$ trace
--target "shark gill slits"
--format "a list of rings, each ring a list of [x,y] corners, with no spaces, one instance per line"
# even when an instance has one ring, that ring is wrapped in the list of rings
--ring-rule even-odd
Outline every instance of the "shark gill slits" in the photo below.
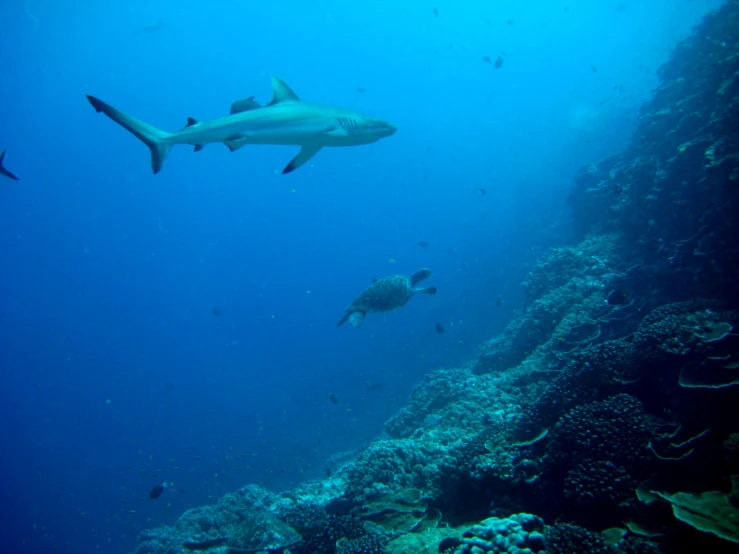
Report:
[[[343,117],[338,119],[339,125],[345,130],[350,131],[357,128],[357,121],[351,118],[345,118]]]

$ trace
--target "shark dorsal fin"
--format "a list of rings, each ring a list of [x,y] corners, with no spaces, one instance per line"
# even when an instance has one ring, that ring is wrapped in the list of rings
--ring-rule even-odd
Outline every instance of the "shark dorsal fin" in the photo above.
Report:
[[[272,76],[273,98],[269,105],[273,105],[286,102],[299,102],[300,100],[298,96],[294,92],[286,83],[279,78]]]
[[[194,119],[196,118],[188,117],[187,120],[187,124],[186,122],[185,128],[194,126],[194,125],[198,124],[198,120]]]
[[[230,111],[231,115],[244,112],[262,107],[259,103],[254,100],[255,96],[250,96],[250,97],[243,99],[237,101],[232,104]]]

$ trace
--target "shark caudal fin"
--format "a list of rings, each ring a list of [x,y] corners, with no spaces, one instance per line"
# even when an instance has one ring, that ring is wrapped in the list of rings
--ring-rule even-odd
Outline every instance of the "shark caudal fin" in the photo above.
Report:
[[[152,169],[155,174],[159,172],[172,146],[166,141],[172,134],[161,130],[142,121],[136,119],[118,110],[93,96],[87,95],[88,100],[98,113],[102,112],[109,118],[129,131],[147,145],[151,152]]]
[[[5,156],[6,150],[2,149],[0,152],[0,174],[9,178],[13,180],[20,180],[15,175],[6,169],[3,165],[3,161]]]

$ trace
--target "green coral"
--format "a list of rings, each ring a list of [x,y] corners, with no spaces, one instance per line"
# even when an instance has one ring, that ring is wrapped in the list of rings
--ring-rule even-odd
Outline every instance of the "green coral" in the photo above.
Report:
[[[729,495],[718,491],[709,491],[698,494],[683,492],[670,494],[652,491],[658,496],[671,504],[674,516],[678,519],[701,531],[713,534],[725,540],[739,544],[739,509],[732,503]]]
[[[371,527],[377,526],[379,531],[390,533],[407,533],[428,528],[435,528],[441,516],[437,510],[428,510],[428,504],[423,500],[421,491],[410,488],[396,493],[384,494],[362,507],[361,515],[370,522]]]

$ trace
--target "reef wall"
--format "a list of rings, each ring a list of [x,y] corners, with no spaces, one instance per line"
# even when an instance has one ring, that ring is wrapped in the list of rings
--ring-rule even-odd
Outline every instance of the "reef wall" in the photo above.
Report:
[[[527,297],[525,312],[502,333],[482,346],[479,357],[466,368],[435,371],[414,389],[407,406],[385,423],[385,437],[359,452],[330,461],[326,478],[276,495],[253,485],[225,496],[217,505],[190,510],[174,525],[142,533],[138,554],[270,550],[297,553],[506,552],[573,553],[736,552],[739,535],[739,355],[737,279],[739,273],[739,3],[731,1],[703,21],[660,70],[661,84],[644,106],[631,146],[616,156],[582,169],[574,178],[571,196],[575,234],[571,245],[548,252],[523,283]]]

